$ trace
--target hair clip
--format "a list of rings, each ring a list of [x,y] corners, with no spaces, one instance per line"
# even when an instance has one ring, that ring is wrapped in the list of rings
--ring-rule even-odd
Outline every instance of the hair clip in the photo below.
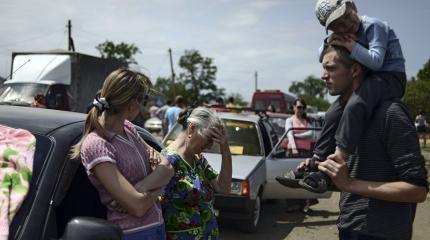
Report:
[[[96,94],[95,99],[94,99],[92,104],[100,111],[103,112],[105,110],[109,109],[109,105],[105,98],[103,97],[99,97],[102,95],[100,94]]]

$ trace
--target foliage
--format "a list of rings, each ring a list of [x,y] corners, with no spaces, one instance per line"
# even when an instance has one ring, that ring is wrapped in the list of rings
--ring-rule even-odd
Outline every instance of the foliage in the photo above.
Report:
[[[288,91],[299,97],[303,98],[309,106],[313,106],[318,107],[319,111],[323,111],[327,110],[330,105],[330,103],[326,100],[324,98],[327,93],[327,90],[325,84],[322,80],[311,75],[306,78],[303,82],[298,82],[294,81],[290,87]]]
[[[142,53],[141,52],[138,47],[133,44],[129,44],[122,42],[118,44],[116,44],[111,41],[106,40],[106,41],[102,43],[97,45],[96,48],[100,53],[102,58],[114,59],[128,64],[135,64],[137,63],[133,56],[138,53]]]
[[[179,61],[179,65],[182,71],[179,75],[178,82],[184,85],[186,90],[189,91],[190,96],[188,97],[189,103],[194,104],[198,104],[212,100],[219,96],[223,97],[225,94],[225,89],[219,88],[215,85],[217,67],[213,65],[213,61],[212,58],[204,57],[200,54],[198,50],[186,50],[184,54]]]
[[[407,104],[412,114],[415,115],[420,111],[422,111],[424,115],[428,116],[430,113],[430,81],[416,80],[411,80],[407,82],[405,94],[402,100]]]
[[[420,111],[422,111],[424,115],[429,116],[430,114],[430,59],[424,64],[423,68],[418,71],[417,78],[413,77],[407,82],[405,94],[402,100],[407,104],[412,114],[415,115]]]
[[[158,78],[157,78],[156,82],[153,87],[158,91],[162,93],[163,93],[165,98],[168,99],[174,100],[174,95],[172,87],[172,83],[171,78],[166,78],[160,77]],[[185,99],[190,99],[191,95],[190,95],[189,91],[186,90],[184,85],[180,82],[175,82],[175,91],[176,95],[180,95],[184,96]]]
[[[309,76],[302,82],[293,82],[289,89],[290,92],[295,94],[298,96],[314,96],[317,98],[324,98],[327,92],[326,86],[324,82],[320,79],[313,76]]]
[[[418,80],[430,82],[430,58],[424,65],[422,69],[420,70],[419,71],[417,75]]]

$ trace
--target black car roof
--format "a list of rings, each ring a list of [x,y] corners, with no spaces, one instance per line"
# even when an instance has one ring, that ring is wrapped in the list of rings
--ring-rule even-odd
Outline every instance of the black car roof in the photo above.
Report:
[[[36,132],[41,134],[46,135],[50,132],[62,126],[74,123],[79,122],[85,121],[86,114],[72,112],[38,108],[24,107],[16,106],[0,105],[0,124],[16,128],[21,128],[26,129],[32,132]]]

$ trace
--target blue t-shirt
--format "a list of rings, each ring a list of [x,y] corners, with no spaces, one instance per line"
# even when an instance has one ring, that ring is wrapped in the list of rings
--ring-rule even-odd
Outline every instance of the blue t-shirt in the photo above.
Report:
[[[165,116],[165,117],[167,121],[168,127],[168,131],[170,131],[172,129],[176,122],[180,112],[183,110],[177,106],[172,106],[166,111]]]
[[[391,27],[387,23],[375,18],[366,16],[362,16],[361,26],[359,30],[356,34],[357,38],[357,43],[351,51],[351,57],[365,66],[374,71],[399,72],[405,72],[405,61],[399,40]],[[324,48],[324,43],[319,50],[319,55],[320,63],[322,60],[322,52]]]

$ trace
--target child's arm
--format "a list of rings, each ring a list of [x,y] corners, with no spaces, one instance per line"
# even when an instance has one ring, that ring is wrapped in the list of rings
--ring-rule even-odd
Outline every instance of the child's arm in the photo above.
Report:
[[[346,38],[343,45],[351,51],[351,57],[370,69],[376,71],[380,69],[383,65],[385,55],[387,50],[388,44],[388,40],[389,30],[388,26],[380,22],[376,22],[366,30],[366,38],[368,42],[368,49],[360,43],[354,41],[353,46],[351,39]]]

